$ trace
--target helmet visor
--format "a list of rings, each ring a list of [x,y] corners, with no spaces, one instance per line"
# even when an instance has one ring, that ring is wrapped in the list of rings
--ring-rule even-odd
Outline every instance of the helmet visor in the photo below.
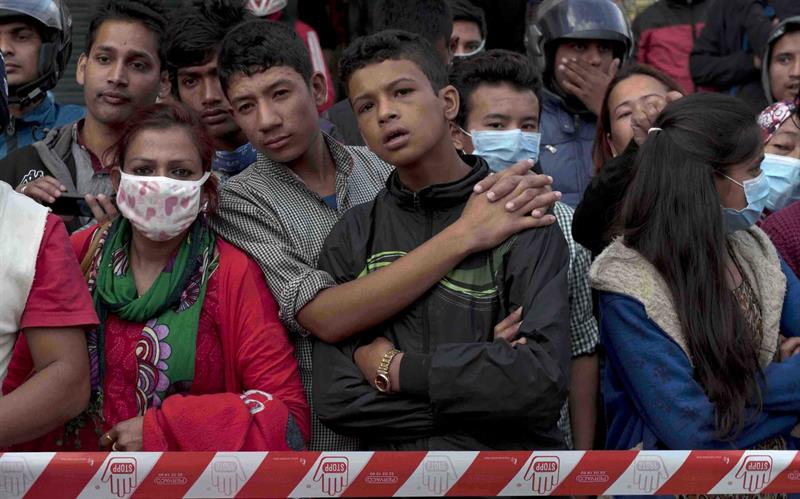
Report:
[[[34,18],[46,27],[58,30],[63,30],[62,20],[57,3],[53,0],[0,0],[0,18],[14,16],[25,16]]]

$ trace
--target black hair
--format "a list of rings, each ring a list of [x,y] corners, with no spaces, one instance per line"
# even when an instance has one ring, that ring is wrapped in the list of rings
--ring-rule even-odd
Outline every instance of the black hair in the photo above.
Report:
[[[474,23],[478,25],[481,37],[485,39],[487,35],[487,28],[484,11],[479,7],[475,5],[468,0],[450,0],[450,4],[453,15],[453,21],[465,21]]]
[[[447,71],[445,65],[431,45],[419,35],[405,31],[395,30],[387,30],[356,39],[343,53],[340,60],[340,79],[346,89],[352,75],[358,70],[373,64],[378,64],[386,60],[407,60],[415,63],[427,77],[436,93],[447,84]]]
[[[222,42],[219,57],[219,76],[223,89],[226,93],[233,74],[241,72],[248,77],[276,66],[288,66],[301,75],[305,82],[309,82],[313,74],[313,68],[310,57],[305,45],[292,28],[282,23],[255,18],[244,22],[231,29]]]
[[[733,440],[753,413],[747,409],[753,404],[760,410],[762,373],[759,362],[760,332],[753,332],[745,320],[739,304],[728,286],[728,262],[735,258],[728,246],[720,199],[714,180],[734,166],[755,159],[762,149],[760,129],[746,104],[733,96],[709,93],[697,93],[668,104],[653,126],[662,130],[651,132],[637,155],[634,176],[623,200],[620,221],[625,244],[638,252],[657,269],[670,291],[676,314],[685,338],[696,379],[714,405],[718,437]]]
[[[99,3],[90,21],[86,37],[85,52],[88,56],[94,43],[97,32],[103,23],[112,20],[140,22],[156,35],[159,62],[162,70],[166,70],[165,43],[167,16],[163,1],[157,0],[106,0]]]
[[[223,39],[230,29],[248,19],[252,18],[242,0],[194,0],[185,4],[182,8],[174,11],[169,21],[168,28],[169,36],[165,52],[174,95],[178,93],[177,74],[180,68],[204,65],[210,61],[218,50]]]
[[[453,29],[453,15],[447,0],[381,0],[375,15],[375,31],[394,30],[402,30],[417,34],[421,36],[434,46],[441,40],[448,48]]]
[[[614,157],[607,137],[611,130],[611,113],[608,107],[610,95],[618,84],[635,75],[648,76],[660,82],[669,91],[677,91],[685,96],[686,92],[680,84],[670,76],[655,68],[646,64],[632,63],[621,67],[607,86],[598,120],[595,141],[593,147],[592,156],[596,173],[600,170],[604,164]],[[617,151],[619,155],[623,151]]]
[[[449,72],[449,82],[459,91],[460,103],[459,110],[455,121],[459,126],[464,127],[468,119],[470,97],[481,84],[497,84],[506,83],[520,90],[531,90],[539,98],[542,85],[541,76],[529,59],[519,53],[500,49],[493,49],[473,56],[454,59]]]

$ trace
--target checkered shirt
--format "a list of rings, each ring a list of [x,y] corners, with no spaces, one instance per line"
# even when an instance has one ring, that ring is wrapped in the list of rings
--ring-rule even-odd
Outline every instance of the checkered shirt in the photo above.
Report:
[[[265,275],[266,281],[280,308],[280,319],[289,331],[293,342],[306,397],[312,410],[312,434],[310,449],[332,451],[359,450],[357,439],[336,434],[319,422],[312,400],[312,337],[296,322],[295,315],[321,291],[336,284],[327,273],[317,270],[317,263],[324,241],[339,218],[351,207],[373,200],[393,168],[363,147],[347,147],[324,135],[336,168],[336,191],[337,209],[332,209],[294,173],[282,164],[272,161],[259,152],[256,164],[226,182],[220,193],[220,206],[211,224],[220,235],[246,252],[257,262]]]
[[[568,285],[570,305],[570,326],[572,358],[594,353],[599,342],[599,336],[598,325],[593,315],[591,290],[588,280],[588,275],[591,262],[591,253],[586,249],[575,242],[572,236],[572,223],[574,210],[566,204],[558,202],[554,208],[554,214],[568,244],[570,259],[568,274]],[[558,425],[560,430],[564,433],[568,448],[573,448],[568,403],[565,403],[561,411],[561,415]]]

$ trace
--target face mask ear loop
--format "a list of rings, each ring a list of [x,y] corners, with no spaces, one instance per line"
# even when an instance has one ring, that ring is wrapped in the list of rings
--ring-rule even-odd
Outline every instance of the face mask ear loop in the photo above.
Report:
[[[462,133],[471,138],[472,138],[472,134],[463,129],[461,126],[458,126],[458,128]]]

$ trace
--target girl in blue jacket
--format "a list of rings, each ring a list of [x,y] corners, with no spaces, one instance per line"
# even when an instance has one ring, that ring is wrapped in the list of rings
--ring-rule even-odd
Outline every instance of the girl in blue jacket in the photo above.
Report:
[[[760,166],[764,154],[759,128],[746,105],[733,97],[715,94],[694,94],[669,105],[660,116],[637,156],[635,174],[619,214],[620,237],[599,256],[591,270],[592,285],[600,291],[601,338],[608,355],[603,384],[608,424],[608,448],[617,449],[796,448],[790,436],[800,417],[800,356],[793,356],[800,340],[800,282],[779,257],[766,235],[756,225],[770,189]]]

